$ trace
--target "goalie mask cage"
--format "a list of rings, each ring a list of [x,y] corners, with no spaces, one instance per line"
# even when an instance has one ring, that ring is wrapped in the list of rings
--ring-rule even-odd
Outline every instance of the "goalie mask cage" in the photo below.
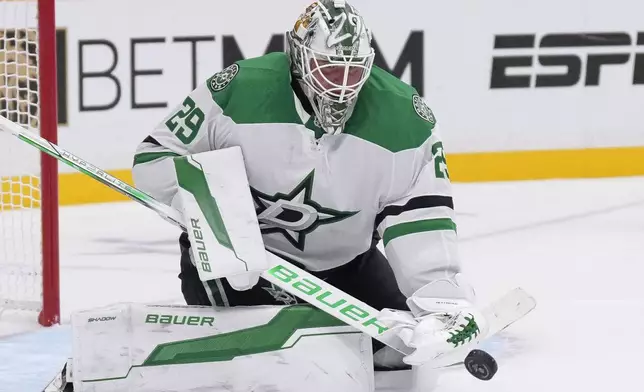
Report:
[[[45,155],[8,133],[0,131],[0,313],[10,310],[33,312],[39,323],[48,326],[59,322],[58,209],[58,165],[55,159]],[[55,0],[0,0],[0,115],[33,131],[52,142],[57,143],[57,115],[55,21]]]

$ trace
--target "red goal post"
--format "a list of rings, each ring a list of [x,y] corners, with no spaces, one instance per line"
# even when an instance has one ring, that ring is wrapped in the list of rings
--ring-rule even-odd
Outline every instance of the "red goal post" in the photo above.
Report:
[[[60,322],[58,195],[58,162],[45,154],[28,151],[21,140],[9,140],[7,134],[0,137],[0,162],[0,310],[36,311],[39,324],[49,326]],[[56,50],[55,0],[0,0],[0,115],[40,133],[43,137],[57,144],[57,85]]]

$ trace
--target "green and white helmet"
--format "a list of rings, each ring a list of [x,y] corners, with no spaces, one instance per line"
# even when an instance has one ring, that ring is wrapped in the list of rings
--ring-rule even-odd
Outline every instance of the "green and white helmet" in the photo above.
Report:
[[[352,113],[357,101],[358,94],[370,75],[375,52],[371,46],[371,33],[356,9],[343,0],[319,0],[308,7],[295,24],[294,28],[286,34],[288,43],[287,50],[290,56],[293,75],[299,82],[313,109],[320,126],[326,133],[337,134],[341,132]]]

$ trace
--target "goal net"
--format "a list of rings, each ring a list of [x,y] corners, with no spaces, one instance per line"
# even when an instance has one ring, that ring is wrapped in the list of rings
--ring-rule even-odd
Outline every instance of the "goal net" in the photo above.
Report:
[[[58,292],[57,271],[52,275],[52,268],[57,269],[57,244],[51,244],[51,239],[57,237],[57,215],[57,209],[52,207],[51,201],[57,203],[55,165],[50,162],[51,158],[43,159],[38,151],[6,132],[0,131],[0,312],[5,310],[38,312],[40,324],[49,325],[58,320]],[[51,140],[55,135],[55,117],[53,123],[43,115],[45,105],[57,106],[55,102],[47,101],[42,93],[47,86],[43,76],[47,73],[46,66],[55,68],[55,64],[44,64],[43,56],[48,50],[55,51],[55,39],[42,34],[54,34],[42,29],[44,21],[53,20],[53,15],[43,14],[49,4],[53,8],[54,0],[0,0],[0,115]]]

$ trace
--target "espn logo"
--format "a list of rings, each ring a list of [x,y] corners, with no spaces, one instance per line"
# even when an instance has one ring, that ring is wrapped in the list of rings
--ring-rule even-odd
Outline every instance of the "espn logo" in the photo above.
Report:
[[[639,32],[633,39],[628,32],[610,32],[608,33],[581,33],[545,34],[540,38],[536,56],[534,55],[537,39],[536,34],[520,35],[495,35],[494,47],[496,55],[493,59],[490,85],[491,89],[514,88],[571,87],[582,82],[584,86],[600,86],[602,70],[609,66],[623,66],[625,70],[632,72],[632,85],[644,85],[644,32]],[[541,67],[538,73],[535,68],[535,59]],[[545,73],[545,68],[553,67]],[[638,46],[643,47],[637,53]]]

